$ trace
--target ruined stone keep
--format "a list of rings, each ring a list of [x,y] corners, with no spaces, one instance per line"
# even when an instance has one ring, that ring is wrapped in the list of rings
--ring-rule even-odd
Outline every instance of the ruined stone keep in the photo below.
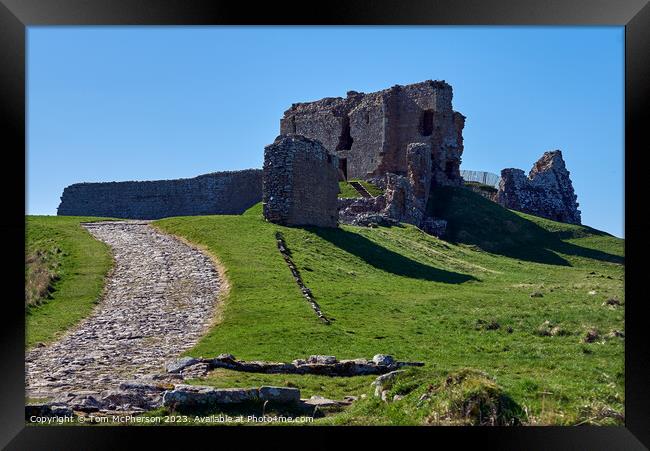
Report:
[[[338,180],[360,179],[371,180],[384,189],[385,194],[376,198],[356,201],[339,201],[339,217],[343,223],[358,224],[407,222],[420,227],[431,222],[431,218],[426,218],[426,208],[431,187],[446,185],[459,186],[463,184],[459,169],[463,150],[462,132],[466,117],[452,109],[452,87],[443,81],[428,81],[404,86],[396,85],[388,89],[368,94],[353,91],[347,92],[347,97],[326,98],[313,102],[293,104],[285,113],[280,122],[281,136],[303,136],[322,144],[336,162]],[[271,211],[265,210],[265,218],[278,223]],[[358,186],[365,198],[370,196]],[[267,156],[265,152],[265,168]]]
[[[428,81],[404,86],[396,85],[388,89],[368,94],[353,91],[347,92],[347,97],[326,98],[313,102],[293,104],[284,114],[280,124],[281,134],[299,134],[319,141],[339,158],[340,179],[356,178],[367,179],[389,173],[406,176],[408,171],[407,148],[410,143],[424,143],[431,147],[432,183],[440,185],[460,185],[462,181],[459,170],[463,148],[462,132],[466,117],[452,109],[452,87],[443,81]]]
[[[581,215],[578,209],[577,197],[574,191],[570,177],[560,150],[546,152],[533,166],[527,177],[522,169],[509,168],[501,170],[501,178],[497,194],[497,202],[507,208],[566,223],[581,224]]]
[[[262,172],[259,168],[249,170],[218,172],[187,179],[94,183],[77,183],[64,188],[57,214],[67,216],[89,216],[112,217],[128,219],[157,219],[165,217],[191,215],[232,214],[240,214],[262,199]]]
[[[264,150],[263,183],[263,213],[265,218],[272,222],[287,225],[312,225],[324,227],[336,227],[338,220],[337,200],[339,191],[338,180],[338,162],[336,157],[328,152],[320,142],[298,135],[280,135],[273,144],[266,146]]]
[[[280,120],[280,134],[273,144],[265,147],[263,169],[212,173],[189,179],[132,182],[78,183],[65,187],[58,210],[59,215],[99,216],[132,219],[155,219],[172,216],[223,214],[240,214],[262,199],[265,219],[279,224],[335,227],[339,222],[356,225],[391,225],[401,222],[409,223],[437,236],[444,234],[446,220],[431,217],[427,210],[432,189],[441,186],[464,186],[460,168],[463,146],[464,115],[452,109],[452,87],[444,81],[427,80],[419,83],[396,86],[372,93],[349,91],[346,97],[330,97],[311,102],[293,103]],[[498,191],[489,187],[468,185],[475,192],[508,208],[564,222],[580,224],[581,220],[576,196],[560,150],[544,154],[527,176],[522,170],[509,168],[502,171]],[[360,194],[358,198],[337,199],[339,181],[347,181]],[[385,192],[375,197],[356,179],[372,183]],[[498,176],[483,172],[482,184],[495,184]],[[465,171],[466,175],[475,176],[474,171]]]

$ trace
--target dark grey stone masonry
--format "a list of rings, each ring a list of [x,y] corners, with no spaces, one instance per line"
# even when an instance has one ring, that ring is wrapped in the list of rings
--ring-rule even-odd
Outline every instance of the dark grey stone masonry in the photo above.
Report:
[[[217,172],[203,175],[193,178],[169,180],[89,183],[77,183],[64,188],[57,214],[63,216],[89,216],[112,217],[130,219],[157,219],[165,217],[222,214],[240,214],[262,199],[262,169],[249,169],[249,170]]]
[[[337,157],[329,153],[320,142],[300,135],[279,135],[273,144],[266,146],[264,151],[263,180],[264,191],[263,196],[263,213],[265,218],[271,222],[286,225],[313,225],[323,227],[338,227],[338,162]]]

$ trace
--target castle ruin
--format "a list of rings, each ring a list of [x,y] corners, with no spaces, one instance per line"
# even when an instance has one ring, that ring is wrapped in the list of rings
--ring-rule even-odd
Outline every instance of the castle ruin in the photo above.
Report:
[[[139,219],[155,219],[171,216],[221,214],[240,214],[262,199],[265,219],[284,225],[308,225],[336,227],[339,222],[357,225],[390,225],[406,221],[437,237],[445,233],[446,221],[429,216],[428,207],[431,190],[440,186],[464,186],[460,168],[463,146],[464,115],[452,109],[452,87],[444,81],[427,80],[419,83],[396,86],[372,93],[349,91],[345,97],[330,97],[311,102],[295,103],[285,111],[280,121],[280,134],[273,144],[265,147],[263,169],[213,173],[189,179],[132,182],[78,183],[65,187],[57,215],[100,216]],[[519,169],[503,169],[498,191],[481,186],[469,188],[505,207],[563,222],[580,224],[580,213],[571,181],[560,151],[544,153],[527,176]],[[337,199],[339,181],[348,181],[360,195],[356,198]],[[373,197],[358,180],[372,183],[384,192]]]
[[[326,98],[313,102],[293,104],[284,114],[280,124],[280,134],[298,134],[320,141],[327,150],[338,157],[341,180],[354,179],[369,179],[389,173],[406,176],[408,171],[407,146],[413,142],[431,145],[432,167],[432,183],[440,185],[460,185],[462,181],[459,170],[463,148],[462,132],[466,117],[452,109],[452,87],[445,81],[428,81],[403,86],[399,85],[380,91],[366,94],[350,90],[346,97]]]
[[[437,186],[460,186],[462,182],[459,169],[463,150],[462,132],[466,117],[452,109],[452,88],[445,81],[428,81],[404,86],[396,85],[388,89],[368,94],[353,91],[347,92],[347,97],[328,98],[306,103],[295,103],[286,111],[280,122],[281,136],[302,136],[321,143],[330,156],[330,161],[337,161],[338,181],[354,179],[368,180],[385,189],[386,193],[376,199],[356,202],[340,201],[340,218],[344,223],[363,224],[358,220],[369,215],[380,222],[403,221],[422,227],[426,219],[426,208],[431,188]],[[314,172],[300,175],[307,178],[314,177]],[[267,220],[276,221],[272,216],[266,214]],[[273,155],[265,153],[265,160]]]
[[[497,202],[504,207],[557,221],[574,224],[581,224],[581,213],[578,209],[577,197],[574,191],[570,177],[560,150],[546,152],[533,166],[527,177],[522,169],[509,168],[501,170],[501,178],[497,194]]]

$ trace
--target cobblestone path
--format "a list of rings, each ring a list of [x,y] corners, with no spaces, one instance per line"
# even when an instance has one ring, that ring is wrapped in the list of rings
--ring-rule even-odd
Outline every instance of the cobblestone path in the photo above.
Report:
[[[111,246],[115,262],[113,271],[108,279],[103,297],[91,315],[57,342],[28,351],[26,358],[26,376],[27,396],[31,398],[55,398],[60,395],[86,391],[96,393],[109,389],[114,389],[123,381],[137,379],[145,375],[162,372],[165,361],[174,358],[195,344],[206,331],[212,320],[221,283],[214,265],[208,256],[173,237],[163,234],[142,221],[88,223],[83,226],[96,238]]]

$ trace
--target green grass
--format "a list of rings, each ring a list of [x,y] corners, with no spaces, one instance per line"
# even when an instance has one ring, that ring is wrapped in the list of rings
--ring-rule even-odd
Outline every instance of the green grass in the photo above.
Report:
[[[35,265],[41,268],[45,265],[50,273],[46,290],[39,296],[29,295],[31,302],[26,307],[26,347],[31,347],[38,343],[46,343],[52,341],[89,314],[99,297],[103,288],[104,278],[112,266],[112,260],[108,246],[96,240],[84,229],[80,226],[80,222],[87,222],[102,219],[90,217],[37,216],[26,216],[26,287],[35,286],[34,278],[43,278],[43,271],[35,271]]]
[[[360,183],[372,196],[377,196],[383,194],[383,191],[372,183],[363,180],[357,179],[352,179],[348,181],[343,181],[339,182],[340,192],[338,196],[340,198],[357,198],[362,196],[352,187],[349,182],[352,181],[356,181]]]
[[[387,387],[389,404],[371,395],[362,399],[341,414],[320,420],[318,424],[333,425],[453,425],[457,426],[472,425],[514,425],[525,424],[530,420],[524,409],[513,400],[493,378],[482,372],[467,367],[451,373],[433,370],[408,369]],[[395,395],[399,395],[402,399],[394,399]]]
[[[370,357],[377,353],[389,353],[402,360],[422,360],[427,366],[419,372],[422,386],[436,384],[443,375],[468,367],[484,372],[503,392],[527,412],[527,424],[576,424],[594,420],[593,412],[603,405],[622,413],[624,398],[624,339],[604,337],[593,343],[582,342],[588,329],[596,328],[602,336],[615,329],[624,331],[624,307],[611,308],[601,305],[612,296],[623,302],[623,240],[587,227],[567,225],[509,211],[463,188],[436,190],[431,207],[435,215],[449,220],[446,242],[425,234],[412,226],[367,228],[343,226],[338,229],[288,228],[263,221],[259,204],[242,216],[216,216],[169,218],[155,222],[159,228],[206,247],[223,263],[232,289],[223,306],[220,322],[187,354],[206,357],[229,352],[241,359],[288,361],[314,354],[328,354],[343,358]],[[218,373],[206,380],[210,384],[252,386],[261,382],[283,385],[288,381],[313,394],[321,382],[323,393],[338,396],[372,393],[368,382],[349,377],[319,382],[309,377]],[[424,422],[424,415],[378,402],[368,397],[346,412],[322,421],[352,424],[363,418],[372,424]],[[305,301],[277,249],[274,234],[281,231],[304,280],[332,325],[322,324]],[[537,330],[547,319],[566,333],[540,337]],[[497,322],[498,328],[479,327]],[[543,297],[529,296],[538,291]]]
[[[467,187],[474,188],[485,192],[492,195],[497,193],[498,189],[493,186],[484,184],[480,182],[474,181],[465,181],[464,184]]]

